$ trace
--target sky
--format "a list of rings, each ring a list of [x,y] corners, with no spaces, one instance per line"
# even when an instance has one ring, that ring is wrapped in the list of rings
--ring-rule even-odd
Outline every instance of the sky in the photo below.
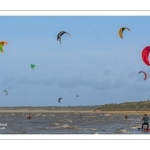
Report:
[[[1,24],[1,28],[0,41],[7,41],[9,45],[4,45],[4,53],[0,53],[1,74],[0,75],[0,106],[79,106],[100,105],[112,103],[118,103],[140,101],[144,101],[150,99],[150,83],[150,68],[143,62],[141,54],[143,49],[147,46],[150,46],[150,16],[89,16],[84,16],[0,16]],[[57,34],[61,31],[66,31],[72,36],[70,37],[65,33],[61,38],[61,45],[57,40]],[[126,30],[123,33],[123,39],[120,38],[118,32],[121,27],[126,27],[130,29],[130,31]],[[139,71],[146,71],[148,78],[144,81],[144,74],[138,74]],[[33,71],[30,66],[31,64],[35,64],[36,67]],[[58,98],[62,97],[61,103],[58,103]],[[4,89],[8,91],[8,95],[5,95]],[[79,100],[76,99],[76,95],[79,95]]]

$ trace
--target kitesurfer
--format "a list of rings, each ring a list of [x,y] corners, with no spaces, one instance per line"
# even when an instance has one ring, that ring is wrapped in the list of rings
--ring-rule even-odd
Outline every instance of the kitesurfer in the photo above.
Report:
[[[80,112],[80,118],[82,118],[82,114]]]
[[[125,118],[126,119],[129,117],[126,115]]]
[[[28,117],[26,118],[31,119],[31,116],[29,115],[26,116]]]
[[[143,129],[143,126],[146,125],[147,125],[147,131],[149,127],[149,122],[148,124],[149,119],[147,115],[148,114],[145,114],[142,119],[142,121],[144,121],[142,125],[142,129]]]

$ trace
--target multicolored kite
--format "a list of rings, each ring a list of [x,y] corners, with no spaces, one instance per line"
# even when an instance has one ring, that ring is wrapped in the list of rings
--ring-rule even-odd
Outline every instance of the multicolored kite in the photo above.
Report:
[[[4,44],[7,44],[8,46],[8,42],[4,41],[0,41],[0,52],[4,53]]]
[[[147,78],[147,76],[146,72],[142,71],[141,71],[137,74],[144,73],[144,80],[148,79]]]
[[[124,27],[123,27],[119,29],[119,34],[120,38],[124,39],[123,38],[123,32],[126,28],[129,32],[130,30],[131,29]]]

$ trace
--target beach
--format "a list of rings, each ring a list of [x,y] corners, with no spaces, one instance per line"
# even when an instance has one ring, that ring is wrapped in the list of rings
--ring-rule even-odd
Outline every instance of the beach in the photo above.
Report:
[[[95,111],[91,109],[92,110],[82,110],[75,108],[77,109],[68,109],[64,108],[66,109],[60,108],[62,109],[56,108],[58,109],[51,109],[46,107],[40,108],[42,107],[37,108],[39,107],[31,108],[15,108],[7,107],[9,108],[1,107],[0,109],[0,113],[72,113],[76,112],[85,113],[98,113],[102,114],[100,113],[107,114],[129,114],[127,115],[132,114],[146,114],[144,113],[150,114],[150,111],[105,111],[97,110]]]

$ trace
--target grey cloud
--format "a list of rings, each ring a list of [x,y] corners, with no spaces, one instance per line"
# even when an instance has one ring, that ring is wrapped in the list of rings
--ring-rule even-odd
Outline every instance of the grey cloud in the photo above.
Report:
[[[0,84],[3,86],[13,83],[15,80],[16,79],[12,77],[8,77],[8,78],[1,79]]]
[[[100,82],[98,82],[100,83],[96,85],[95,88],[95,89],[106,90],[110,89],[119,88],[125,86],[125,81],[122,79],[118,79],[112,80],[108,79]]]
[[[37,85],[50,85],[55,84],[56,79],[55,78],[55,77],[50,78],[46,79],[40,78],[34,78],[24,77],[17,79],[19,78],[10,77],[8,78],[3,79],[0,81],[0,85],[1,83],[2,87],[7,88],[11,88],[20,84],[24,84]]]
[[[69,79],[67,78],[68,79],[62,78],[63,79],[59,80],[58,85],[61,87],[71,88],[79,86],[92,87],[90,88],[105,90],[110,89],[119,88],[125,85],[125,80],[121,79],[105,79],[107,80],[100,81],[93,79],[85,78],[81,76],[75,76]]]
[[[21,78],[16,81],[16,83],[21,84],[25,84],[38,85],[51,85],[55,83],[55,77],[53,77],[48,79],[38,78],[33,79],[35,78],[31,78],[25,77],[27,78]]]
[[[81,76],[73,76],[73,77],[69,79],[67,78],[63,78],[58,81],[58,85],[61,87],[72,88],[72,87],[83,86],[93,86],[98,83],[97,82],[97,81],[92,79],[88,79]]]

